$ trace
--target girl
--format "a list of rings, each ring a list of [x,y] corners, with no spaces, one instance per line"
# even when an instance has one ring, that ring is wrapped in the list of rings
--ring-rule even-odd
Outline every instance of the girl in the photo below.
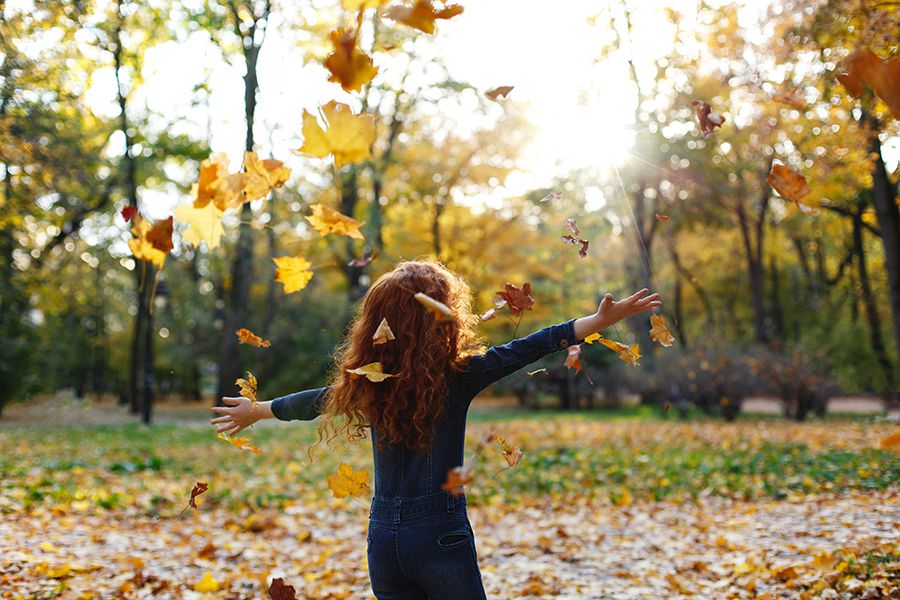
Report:
[[[659,296],[644,289],[618,302],[607,293],[594,314],[550,326],[523,338],[484,351],[478,344],[472,293],[466,282],[436,261],[402,262],[377,280],[367,292],[345,340],[337,347],[332,386],[298,392],[253,406],[246,397],[223,397],[224,406],[211,409],[222,415],[210,421],[220,431],[233,435],[261,419],[311,420],[322,414],[318,440],[330,442],[343,433],[352,440],[361,439],[371,430],[375,475],[367,542],[368,563],[372,589],[378,600],[469,600],[485,598],[472,530],[467,517],[465,495],[443,491],[449,469],[463,465],[466,413],[473,398],[488,385],[551,353],[567,348],[629,316],[661,307]],[[395,375],[376,384],[346,371],[379,361],[386,373]],[[453,319],[438,319],[413,297],[419,291],[450,307]],[[396,339],[374,345],[373,336],[385,317]]]

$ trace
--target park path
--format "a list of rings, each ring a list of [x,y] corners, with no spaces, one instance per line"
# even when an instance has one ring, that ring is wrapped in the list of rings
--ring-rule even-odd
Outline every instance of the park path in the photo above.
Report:
[[[733,501],[711,497],[692,503],[645,503],[626,506],[592,505],[576,497],[514,507],[497,503],[470,509],[489,598],[500,599],[527,597],[569,599],[618,598],[803,598],[802,589],[814,589],[805,597],[888,597],[885,569],[900,569],[900,488],[882,492],[795,498],[777,501]],[[258,598],[265,575],[280,576],[297,589],[297,598],[369,598],[365,559],[365,508],[361,502],[343,506],[329,503],[291,507],[280,513],[262,512],[239,517],[227,512],[198,510],[158,520],[124,512],[7,514],[0,522],[0,594],[2,598]],[[865,556],[878,558],[879,569],[865,583],[857,578],[852,568]],[[844,591],[842,596],[826,589],[833,585]]]

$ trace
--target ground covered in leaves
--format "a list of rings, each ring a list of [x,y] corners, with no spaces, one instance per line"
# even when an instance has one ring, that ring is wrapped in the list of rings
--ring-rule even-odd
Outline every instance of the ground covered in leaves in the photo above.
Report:
[[[477,417],[470,427],[470,449],[491,430],[524,449],[523,462],[507,470],[498,443],[484,451],[468,493],[486,587],[491,598],[802,597],[900,597],[900,514],[900,455],[877,447],[897,426],[864,420],[796,424],[764,419],[739,422],[609,421],[580,417],[542,416],[514,419]],[[332,498],[325,481],[341,462],[371,470],[368,445],[314,451],[309,463],[305,450],[315,434],[311,424],[278,424],[248,430],[261,455],[241,451],[215,438],[212,428],[190,425],[65,428],[0,428],[0,598],[260,598],[263,583],[282,576],[303,598],[370,598],[365,562],[366,501]],[[210,487],[182,516],[194,484],[200,480]]]

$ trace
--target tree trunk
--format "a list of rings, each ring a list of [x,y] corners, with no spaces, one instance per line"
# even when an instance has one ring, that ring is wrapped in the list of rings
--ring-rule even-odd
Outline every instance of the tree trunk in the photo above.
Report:
[[[754,340],[758,343],[765,343],[767,338],[765,327],[764,289],[764,279],[763,266],[761,262],[761,249],[763,241],[760,232],[757,237],[755,247],[748,217],[742,200],[738,200],[735,210],[742,238],[747,264],[754,319]],[[757,227],[757,232],[761,230]]]
[[[154,335],[153,314],[148,308],[146,320],[144,356],[144,390],[142,406],[142,420],[145,425],[150,425],[152,418],[152,408],[154,396]],[[146,304],[149,308],[152,299],[148,297]]]
[[[773,254],[770,258],[769,274],[770,276],[770,302],[774,323],[775,332],[776,336],[779,340],[783,340],[785,336],[785,327],[783,307],[780,294],[779,275],[776,256]]]
[[[354,241],[349,237],[344,240],[345,248],[345,255],[342,259],[343,271],[346,277],[348,298],[351,303],[361,298],[365,291],[361,283],[364,268],[349,265],[355,255],[354,248]],[[337,174],[341,182],[341,195],[340,212],[348,216],[353,217],[359,199],[358,174],[356,165],[350,165],[346,172]]]

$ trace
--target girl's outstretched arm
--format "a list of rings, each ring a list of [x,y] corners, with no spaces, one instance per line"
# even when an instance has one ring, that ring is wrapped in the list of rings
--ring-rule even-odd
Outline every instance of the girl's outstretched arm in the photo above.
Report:
[[[316,388],[295,393],[269,401],[259,402],[254,405],[249,399],[242,397],[223,397],[221,401],[228,406],[212,407],[212,411],[222,415],[211,420],[211,425],[216,426],[218,433],[225,432],[230,435],[234,435],[243,429],[252,425],[259,420],[277,418],[281,420],[313,420],[320,414],[324,393],[329,388]]]

